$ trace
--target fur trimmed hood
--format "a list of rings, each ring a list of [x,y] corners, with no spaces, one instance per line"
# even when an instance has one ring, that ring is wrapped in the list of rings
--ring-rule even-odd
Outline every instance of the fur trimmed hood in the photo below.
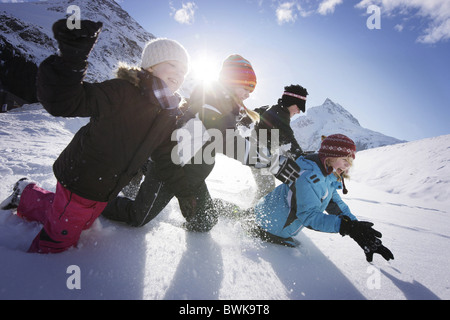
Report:
[[[130,67],[126,65],[120,65],[117,71],[116,72],[116,77],[119,79],[125,80],[137,87],[140,87],[140,84],[141,80],[138,76],[141,71],[142,73],[142,69],[135,67]]]
[[[143,73],[147,73],[153,76],[153,75],[144,69],[137,67],[131,67],[124,64],[120,64],[116,72],[116,78],[119,79],[124,80],[130,83],[136,87],[141,89],[145,88],[145,78],[147,77],[142,77]],[[181,96],[177,91],[173,94],[180,100],[179,107],[185,109],[187,104],[187,100]]]

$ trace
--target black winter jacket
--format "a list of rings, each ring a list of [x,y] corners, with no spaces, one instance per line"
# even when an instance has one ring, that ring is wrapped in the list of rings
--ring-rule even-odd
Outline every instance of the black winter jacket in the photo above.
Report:
[[[74,66],[54,54],[46,59],[39,67],[37,83],[38,97],[45,109],[54,116],[71,117],[90,117],[90,122],[76,133],[72,140],[55,162],[53,167],[56,178],[65,188],[86,199],[104,202],[114,199],[147,160],[155,149],[162,144],[170,142],[170,136],[175,127],[175,119],[178,109],[162,109],[153,93],[152,86],[152,75],[145,70],[121,70],[120,74],[127,79],[114,79],[99,83],[82,82],[85,74],[78,66]]]
[[[300,156],[304,154],[302,149],[298,143],[296,139],[293,131],[290,125],[290,112],[279,103],[269,108],[268,106],[262,107],[254,110],[260,114],[260,121],[257,126],[257,130],[263,129],[267,129],[268,142],[268,146],[270,149],[271,141],[271,129],[279,129],[279,146],[283,145],[290,144],[289,153],[296,159]]]
[[[220,131],[224,137],[223,142],[224,144],[223,149],[225,153],[227,140],[226,135],[227,129],[235,129],[240,116],[239,114],[240,106],[226,89],[218,83],[215,82],[212,84],[204,86],[201,85],[196,87],[188,100],[188,109],[184,116],[180,121],[179,126],[184,128],[185,123],[196,117],[203,123],[205,129],[216,129]],[[193,195],[195,191],[206,179],[214,168],[214,163],[209,164],[204,161],[198,164],[193,161],[183,166],[179,165],[173,163],[171,156],[174,149],[177,145],[177,141],[172,141],[171,146],[165,145],[158,149],[152,156],[155,163],[157,174],[159,179],[167,183],[172,192],[178,197],[189,197]],[[212,141],[207,141],[198,152],[202,153]],[[215,152],[211,155],[214,159]]]

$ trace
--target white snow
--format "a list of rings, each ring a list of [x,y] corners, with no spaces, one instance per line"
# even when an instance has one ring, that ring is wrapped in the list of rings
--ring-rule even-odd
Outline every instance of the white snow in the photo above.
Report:
[[[298,250],[265,243],[247,236],[237,221],[221,218],[216,226],[207,234],[189,233],[176,226],[183,221],[176,200],[172,201],[158,217],[143,228],[135,229],[100,218],[91,229],[84,232],[77,248],[59,254],[43,255],[26,253],[27,248],[42,226],[35,223],[25,222],[10,211],[0,211],[0,299],[256,299],[450,299],[450,277],[447,270],[450,260],[450,209],[449,185],[450,135],[358,152],[351,180],[347,181],[349,194],[341,196],[360,219],[375,222],[375,228],[383,233],[383,242],[394,254],[395,260],[388,262],[376,254],[373,263],[367,263],[361,249],[348,237],[305,230],[297,238],[303,243]],[[8,196],[14,183],[23,176],[28,176],[49,190],[54,190],[56,181],[52,172],[52,163],[86,119],[67,119],[51,117],[37,103],[0,115],[0,201]],[[249,169],[220,155],[214,170],[207,181],[212,195],[249,207],[254,193],[255,185]],[[68,267],[79,266],[81,289],[70,289],[72,273]]]

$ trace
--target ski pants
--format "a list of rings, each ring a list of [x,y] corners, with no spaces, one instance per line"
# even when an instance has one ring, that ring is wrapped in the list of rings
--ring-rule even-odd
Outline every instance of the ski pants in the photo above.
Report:
[[[43,189],[34,184],[28,185],[22,193],[17,211],[18,216],[25,218],[27,220],[39,222],[43,224],[43,228],[35,238],[27,252],[40,253],[57,253],[62,252],[77,244],[82,231],[89,228],[107,205],[107,203],[89,200],[81,197],[66,189],[58,182],[55,193]]]
[[[156,178],[153,165],[150,161],[147,168],[144,180],[140,186],[134,200],[126,197],[119,197],[109,202],[102,214],[102,216],[111,220],[122,222],[134,227],[139,227],[143,226],[155,218],[167,205],[175,196],[164,182]],[[195,192],[193,196],[188,198],[178,198],[181,211],[187,222],[185,226],[192,231],[205,232],[210,230],[217,222],[217,213],[214,207],[214,202],[211,197],[205,182],[203,181],[199,187],[195,188]]]

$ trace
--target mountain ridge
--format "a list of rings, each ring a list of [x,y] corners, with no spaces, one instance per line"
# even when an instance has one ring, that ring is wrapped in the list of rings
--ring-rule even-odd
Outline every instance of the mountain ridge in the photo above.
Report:
[[[322,105],[308,108],[306,113],[291,121],[291,125],[295,136],[301,147],[306,151],[316,151],[320,148],[321,137],[338,133],[344,134],[353,139],[357,147],[357,151],[405,142],[404,140],[400,140],[366,128],[362,127],[357,119],[341,105],[332,101],[330,98],[327,98]]]
[[[37,67],[45,58],[57,52],[57,44],[53,37],[52,26],[54,22],[71,16],[67,9],[70,5],[77,5],[80,10],[81,19],[86,19],[103,22],[103,27],[99,39],[89,57],[90,64],[86,76],[86,81],[93,82],[98,82],[110,79],[113,75],[113,71],[117,69],[119,62],[123,62],[130,65],[139,65],[142,51],[146,43],[156,37],[141,26],[113,0],[101,0],[77,2],[66,0],[55,0],[24,3],[0,3],[0,63],[2,67],[0,73],[0,80],[5,89],[19,96],[23,96],[22,84],[26,83],[30,91],[34,91],[33,84],[30,80],[35,79]],[[25,99],[30,102],[37,102],[35,91],[25,95],[34,97]],[[24,74],[23,69],[31,70]],[[23,67],[28,64],[27,68]]]

